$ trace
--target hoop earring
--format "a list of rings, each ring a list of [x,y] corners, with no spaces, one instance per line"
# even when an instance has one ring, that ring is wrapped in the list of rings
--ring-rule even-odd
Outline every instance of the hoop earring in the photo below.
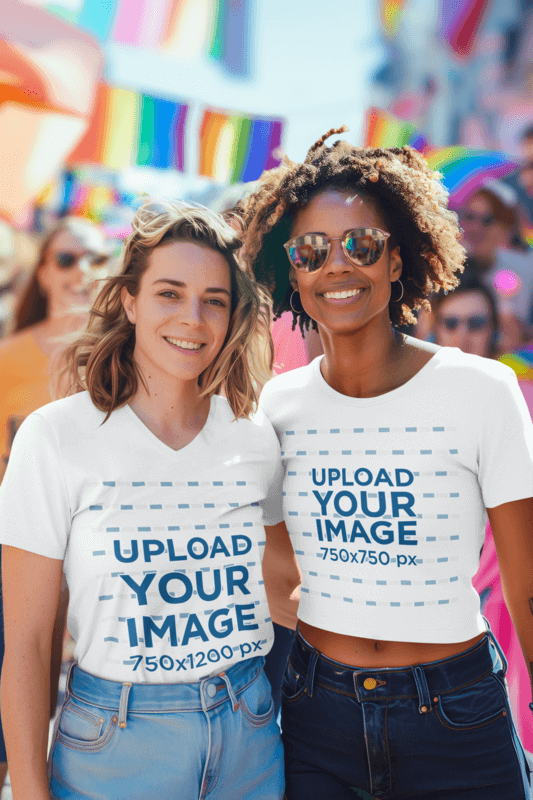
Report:
[[[303,306],[300,310],[296,310],[293,305],[292,299],[295,294],[300,294],[295,290],[291,293],[290,300],[290,305],[291,309],[295,315],[300,315],[303,311]]]
[[[392,301],[394,302],[398,302],[403,298],[404,292],[404,288],[402,283],[400,279],[399,280],[398,278],[397,283],[399,283],[401,288],[401,292],[400,297],[395,300]]]

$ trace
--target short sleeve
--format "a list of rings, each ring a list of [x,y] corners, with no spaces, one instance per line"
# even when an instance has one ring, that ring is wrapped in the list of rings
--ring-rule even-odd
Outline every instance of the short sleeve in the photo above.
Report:
[[[37,411],[28,416],[19,429],[14,439],[6,472],[0,488],[0,543],[52,558],[64,559],[71,523],[70,504],[57,441],[52,427]]]
[[[505,503],[533,496],[533,425],[526,402],[518,384],[515,374],[508,368],[508,375],[499,380],[497,386],[487,400],[482,425],[480,431],[478,477],[485,506],[490,509]]]
[[[263,524],[266,526],[272,526],[284,521],[283,508],[283,480],[284,476],[282,463],[278,445],[278,458],[273,470],[267,495],[261,503],[263,514]]]

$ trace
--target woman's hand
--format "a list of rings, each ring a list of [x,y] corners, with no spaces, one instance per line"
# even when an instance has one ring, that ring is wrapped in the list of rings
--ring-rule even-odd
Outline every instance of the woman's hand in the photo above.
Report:
[[[509,502],[493,508],[487,509],[497,552],[504,598],[516,630],[529,671],[533,688],[533,497],[525,499]]]

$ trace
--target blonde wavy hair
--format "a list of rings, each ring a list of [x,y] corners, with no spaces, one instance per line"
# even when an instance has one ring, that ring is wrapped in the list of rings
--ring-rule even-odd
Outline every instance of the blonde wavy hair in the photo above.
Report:
[[[132,223],[133,231],[124,244],[119,273],[106,281],[91,309],[86,329],[65,351],[59,384],[67,387],[67,396],[87,389],[94,404],[109,416],[113,410],[126,404],[135,395],[140,381],[147,387],[134,358],[135,327],[128,319],[121,300],[121,289],[126,287],[130,295],[137,296],[143,276],[149,265],[149,255],[154,248],[172,241],[185,241],[208,247],[223,255],[230,269],[231,287],[230,321],[223,346],[211,365],[198,378],[202,398],[224,393],[236,418],[249,417],[255,408],[261,388],[271,378],[274,349],[270,332],[271,298],[238,263],[236,253],[242,244],[236,233],[221,216],[204,207],[185,204],[151,201],[139,208]]]

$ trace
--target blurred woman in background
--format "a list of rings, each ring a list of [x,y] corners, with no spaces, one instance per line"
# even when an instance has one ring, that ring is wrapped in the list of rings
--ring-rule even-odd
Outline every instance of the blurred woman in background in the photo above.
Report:
[[[448,295],[438,294],[432,300],[433,329],[436,343],[441,346],[458,347],[464,352],[490,358],[496,358],[500,328],[495,295],[470,272],[465,271],[458,288]],[[473,584],[481,599],[481,609],[504,652],[508,663],[507,679],[511,707],[520,738],[526,751],[533,752],[533,730],[531,724],[531,715],[526,698],[529,690],[529,677],[516,632],[504,600],[496,550],[490,525],[488,523],[478,571],[473,580]],[[533,406],[527,391],[531,384],[520,384],[533,417]]]
[[[90,305],[91,291],[95,278],[104,277],[109,266],[110,250],[107,240],[97,225],[78,218],[64,218],[50,231],[42,243],[36,266],[20,299],[16,311],[14,332],[0,342],[0,373],[2,380],[0,399],[0,483],[5,472],[13,439],[18,428],[27,415],[51,401],[50,387],[55,359],[63,345],[57,340],[86,322],[81,307]],[[54,716],[57,703],[59,678],[68,603],[68,591],[64,583],[54,629],[51,670],[50,717]],[[0,792],[7,772],[7,760],[3,736],[0,727]],[[4,640],[3,623],[0,627],[0,670],[3,661]],[[2,596],[0,592],[0,620],[2,616]]]
[[[519,209],[515,192],[512,188],[496,180],[491,180],[471,195],[459,215],[463,233],[463,242],[480,281],[491,289],[496,291],[497,304],[501,325],[501,352],[511,350],[533,337],[529,324],[533,299],[533,251],[522,241],[519,231]]]

